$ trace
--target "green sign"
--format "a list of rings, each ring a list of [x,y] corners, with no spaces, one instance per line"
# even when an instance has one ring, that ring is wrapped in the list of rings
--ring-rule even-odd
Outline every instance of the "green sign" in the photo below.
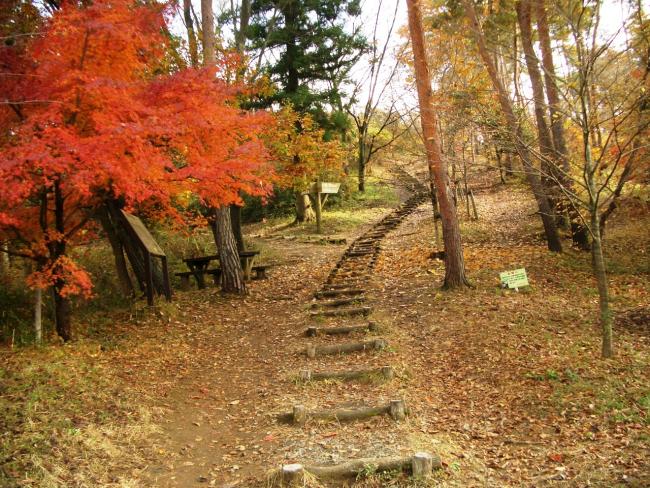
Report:
[[[500,273],[500,277],[502,285],[507,288],[514,289],[523,288],[521,287],[529,286],[529,284],[525,268],[521,268],[517,269]]]

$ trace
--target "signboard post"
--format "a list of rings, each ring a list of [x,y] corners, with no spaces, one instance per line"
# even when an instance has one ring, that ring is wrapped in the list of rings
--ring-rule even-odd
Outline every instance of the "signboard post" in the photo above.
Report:
[[[520,268],[515,270],[505,271],[500,274],[500,278],[502,287],[511,289],[515,289],[516,292],[518,289],[529,285],[529,284],[525,268]]]
[[[340,187],[340,183],[330,182],[324,182],[318,181],[311,185],[311,192],[314,196],[317,227],[317,233],[322,234],[322,206],[325,202],[328,194],[334,194],[338,193]],[[325,200],[321,200],[321,194],[326,194]]]

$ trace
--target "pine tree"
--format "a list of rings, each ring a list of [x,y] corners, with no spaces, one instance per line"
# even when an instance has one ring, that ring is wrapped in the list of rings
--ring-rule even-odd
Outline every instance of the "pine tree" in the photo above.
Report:
[[[366,39],[356,31],[348,33],[344,26],[346,17],[360,15],[360,0],[332,0],[312,1],[288,0],[254,0],[251,7],[251,22],[247,32],[253,50],[277,51],[274,61],[267,64],[265,70],[273,82],[277,83],[279,90],[262,102],[268,105],[278,102],[282,104],[290,103],[298,113],[309,113],[322,128],[340,130],[347,122],[347,117],[341,117],[336,108],[341,106],[342,89],[347,81],[349,71],[367,47]]]

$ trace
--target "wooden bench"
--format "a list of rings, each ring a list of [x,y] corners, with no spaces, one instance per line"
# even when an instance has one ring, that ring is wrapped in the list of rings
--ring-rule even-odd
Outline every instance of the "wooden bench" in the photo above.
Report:
[[[220,284],[220,279],[222,270],[220,269],[222,268],[213,268],[215,269],[210,269],[205,272],[207,274],[211,275],[213,278],[214,284],[216,285]]]
[[[266,270],[271,267],[271,265],[256,265],[251,268],[251,270],[255,272],[255,278],[253,279],[267,279]]]
[[[183,272],[176,272],[175,275],[181,278],[181,290],[188,290],[190,287],[190,277],[196,277],[195,271],[185,271]],[[219,284],[219,280],[221,275],[221,269],[219,268],[205,270],[204,273],[212,276],[215,284]]]

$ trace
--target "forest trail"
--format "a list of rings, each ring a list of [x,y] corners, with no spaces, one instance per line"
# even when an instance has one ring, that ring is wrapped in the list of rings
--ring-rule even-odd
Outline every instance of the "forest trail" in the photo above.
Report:
[[[550,255],[544,248],[538,223],[530,220],[535,204],[519,189],[496,186],[476,192],[481,221],[463,222],[467,268],[475,288],[468,292],[442,292],[439,287],[445,272],[442,262],[431,258],[432,225],[430,205],[419,206],[397,229],[384,236],[372,276],[363,286],[374,310],[368,319],[378,325],[376,336],[387,340],[387,349],[313,358],[305,357],[305,344],[335,344],[352,340],[338,337],[305,338],[305,332],[318,286],[334,277],[344,246],[319,246],[273,241],[288,264],[275,268],[269,280],[252,283],[250,296],[239,300],[223,299],[213,290],[182,294],[180,309],[193,311],[186,325],[193,335],[187,356],[192,362],[161,406],[165,409],[163,431],[157,438],[158,462],[147,469],[150,485],[173,487],[187,486],[262,487],[267,470],[291,463],[337,464],[360,457],[405,456],[422,449],[442,456],[444,469],[436,474],[434,485],[454,487],[483,486],[495,487],[543,486],[567,480],[570,486],[612,486],[616,480],[628,480],[629,487],[647,486],[647,425],[617,398],[644,398],[643,380],[650,372],[643,356],[632,351],[648,348],[648,337],[620,330],[620,350],[624,368],[613,369],[586,351],[598,351],[598,338],[592,329],[590,295],[572,292],[575,280],[590,281],[588,269],[577,264],[580,254]],[[275,419],[298,403],[310,410],[384,404],[395,398],[405,399],[411,415],[402,423],[382,415],[360,422],[339,423],[310,421],[303,427],[278,423]],[[297,382],[299,371],[348,370],[385,367],[393,366],[393,380]],[[525,266],[534,287],[526,293],[505,292],[498,289],[498,271]],[[642,277],[623,273],[613,276],[613,293],[632,289],[646,295]],[[364,318],[335,317],[310,321],[312,326],[325,327],[364,323]],[[374,476],[357,486],[386,486],[380,477]],[[357,237],[370,230],[370,225],[357,230]],[[648,245],[637,237],[632,246]]]
[[[304,338],[306,302],[308,314],[315,292],[314,287],[323,282],[341,285],[340,279],[351,264],[368,280],[383,236],[427,198],[425,188],[400,168],[396,172],[402,197],[410,196],[402,205],[375,224],[363,226],[354,233],[359,235],[341,257],[340,246],[310,246],[293,242],[281,251],[285,265],[273,270],[268,280],[251,283],[249,297],[222,299],[212,290],[180,295],[180,309],[189,311],[190,344],[195,359],[159,406],[162,410],[162,432],[156,436],[155,449],[161,461],[147,468],[146,476],[153,485],[164,487],[181,487],[204,483],[214,486],[251,486],[260,480],[268,469],[293,460],[310,451],[311,442],[296,432],[287,437],[286,427],[277,425],[276,415],[294,404],[285,400],[288,394],[297,401],[304,401],[305,388],[295,384],[297,372],[304,367],[305,358],[300,348]],[[372,238],[375,243],[370,264],[366,255],[355,256],[360,241],[381,228],[383,234]],[[221,306],[227,310],[228,318],[219,318]],[[355,319],[333,318],[334,323],[349,322]],[[350,393],[341,396],[350,406]],[[304,439],[291,440],[296,434]],[[364,357],[357,355],[357,362]],[[316,390],[318,396],[324,392]]]

